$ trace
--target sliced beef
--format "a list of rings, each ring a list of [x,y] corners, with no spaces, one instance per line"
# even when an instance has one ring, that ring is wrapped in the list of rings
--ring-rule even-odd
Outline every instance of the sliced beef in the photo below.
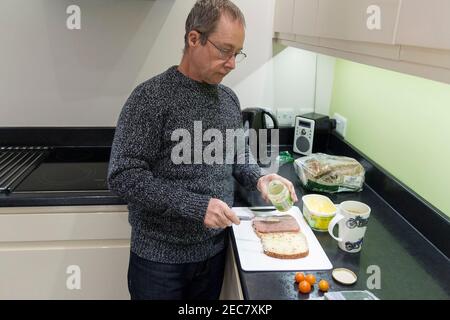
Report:
[[[279,221],[275,222],[271,221],[261,221],[253,220],[253,227],[257,233],[262,233],[285,232],[297,232],[301,230],[295,218],[293,217],[284,217]]]

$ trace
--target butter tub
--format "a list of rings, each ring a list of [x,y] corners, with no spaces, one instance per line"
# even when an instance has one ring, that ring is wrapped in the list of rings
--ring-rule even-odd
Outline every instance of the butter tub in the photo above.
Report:
[[[322,195],[314,194],[302,196],[303,206],[303,214],[306,220],[311,228],[316,231],[323,232],[328,232],[328,226],[330,222],[336,214],[338,209],[328,197]]]

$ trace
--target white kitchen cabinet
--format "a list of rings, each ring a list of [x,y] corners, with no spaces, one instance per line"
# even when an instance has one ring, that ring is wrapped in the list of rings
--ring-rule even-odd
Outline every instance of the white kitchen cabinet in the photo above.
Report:
[[[243,300],[244,298],[240,280],[238,268],[232,245],[231,240],[230,240],[227,251],[227,255],[224,273],[224,279],[220,296],[220,300]]]
[[[346,41],[334,39],[330,39],[320,38],[319,42],[320,46],[327,48],[335,49],[343,52],[354,53],[363,55],[368,56],[372,56],[380,58],[384,58],[396,60],[399,58],[400,46],[381,44],[366,42],[350,41]]]
[[[444,50],[428,48],[419,47],[411,46],[401,46],[400,56],[400,60],[430,66],[444,70],[450,71],[450,50]]]
[[[318,14],[317,19],[319,37],[355,41],[359,41],[375,43],[393,44],[396,24],[399,6],[399,0],[319,0]]]
[[[130,244],[130,228],[127,220],[128,214],[126,206],[76,206],[56,207],[0,208],[0,299],[129,299],[127,283],[127,275]]]
[[[274,32],[281,33],[285,33],[289,34],[293,33],[293,26],[294,4],[294,0],[277,0],[275,4],[274,21]]]
[[[0,242],[49,241],[84,240],[119,239],[130,239],[130,228],[128,222],[128,212],[125,206],[71,206],[69,207],[21,207],[5,209],[0,207]]]
[[[450,0],[433,0],[429,1],[413,0],[308,0],[296,0],[294,3],[293,34],[275,33],[275,39],[283,45],[295,47],[319,53],[422,77],[450,84]],[[283,19],[278,15],[277,20]]]
[[[129,299],[127,284],[127,274],[129,254],[129,241],[123,240],[104,240],[100,241],[35,242],[25,243],[0,243],[0,299],[96,299],[108,300],[115,299]]]
[[[293,32],[298,35],[313,37],[317,36],[317,13],[319,2],[319,0],[295,0],[294,7]]]
[[[398,22],[398,29],[395,42],[402,45],[450,50],[450,0],[407,0],[402,2]]]

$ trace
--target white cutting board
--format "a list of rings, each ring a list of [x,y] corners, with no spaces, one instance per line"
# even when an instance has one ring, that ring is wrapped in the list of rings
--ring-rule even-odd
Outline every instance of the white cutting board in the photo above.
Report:
[[[263,253],[262,245],[260,240],[254,231],[252,225],[252,221],[247,221],[241,220],[240,225],[233,225],[233,230],[236,242],[241,268],[245,271],[298,271],[329,270],[333,267],[331,263],[310,227],[304,219],[299,207],[294,206],[286,213],[293,216],[299,224],[301,232],[305,234],[309,247],[309,256],[298,259],[280,259],[269,257]],[[248,216],[250,211],[247,207],[233,207],[232,210],[239,216],[243,217]]]

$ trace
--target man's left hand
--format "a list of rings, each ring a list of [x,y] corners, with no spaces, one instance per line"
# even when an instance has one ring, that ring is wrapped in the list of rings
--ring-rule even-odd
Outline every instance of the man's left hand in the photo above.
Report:
[[[293,186],[292,182],[282,177],[277,174],[269,174],[264,176],[260,177],[257,183],[257,188],[261,193],[262,198],[268,203],[270,202],[269,198],[268,197],[268,184],[273,180],[279,180],[284,184],[285,184],[290,192],[291,197],[294,202],[294,203],[298,201],[297,195],[296,195],[294,186]]]

